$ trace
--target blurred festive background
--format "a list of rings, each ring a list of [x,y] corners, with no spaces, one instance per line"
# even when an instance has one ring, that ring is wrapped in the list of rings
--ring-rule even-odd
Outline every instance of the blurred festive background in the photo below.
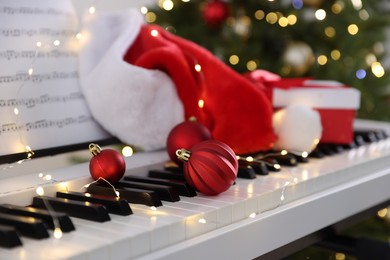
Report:
[[[235,70],[241,73],[262,69],[276,73],[283,77],[312,77],[316,79],[335,80],[359,89],[362,95],[361,106],[357,116],[363,118],[382,120],[386,121],[390,120],[390,95],[389,58],[387,54],[390,45],[388,39],[390,19],[390,9],[388,0],[291,0],[269,1],[251,0],[246,1],[234,0],[159,0],[156,4],[141,9],[147,22],[161,25],[168,31],[195,42],[206,48]],[[343,233],[355,237],[363,236],[388,242],[390,238],[390,214],[386,208],[362,222],[348,229]],[[351,255],[310,247],[291,256],[287,259],[356,259]]]
[[[294,0],[266,1],[252,0],[248,1],[232,0],[159,0],[156,5],[143,9],[147,22],[159,24],[171,32],[204,46],[231,67],[241,73],[258,69],[265,69],[285,77],[312,77],[319,79],[336,80],[360,90],[362,94],[361,108],[358,112],[358,117],[385,120],[390,120],[390,80],[386,63],[386,35],[390,21],[388,0]]]

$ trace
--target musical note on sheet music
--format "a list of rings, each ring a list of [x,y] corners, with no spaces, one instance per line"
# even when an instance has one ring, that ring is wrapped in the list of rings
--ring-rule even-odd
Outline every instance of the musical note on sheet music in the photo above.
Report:
[[[84,123],[93,120],[90,115],[80,115],[75,117],[70,117],[59,119],[54,119],[50,120],[46,119],[42,119],[31,122],[27,122],[22,124],[12,123],[6,123],[1,125],[0,130],[0,135],[9,133],[13,133],[19,131],[29,131],[45,129],[50,128],[61,128],[66,127],[72,125]]]
[[[21,0],[17,1],[9,0],[1,0],[0,5],[0,141],[0,155],[24,152],[24,148],[27,144],[34,150],[87,142],[106,138],[110,136],[93,120],[79,85],[78,66],[78,60],[79,40],[75,37],[78,32],[78,22],[71,1],[65,0],[60,1],[44,0]]]
[[[0,59],[5,59],[9,60],[14,59],[30,59],[39,58],[37,59],[46,58],[51,58],[72,57],[77,57],[77,52],[75,51],[70,50],[70,51],[54,49],[55,50],[45,51],[23,50],[22,51],[8,50],[0,51]]]

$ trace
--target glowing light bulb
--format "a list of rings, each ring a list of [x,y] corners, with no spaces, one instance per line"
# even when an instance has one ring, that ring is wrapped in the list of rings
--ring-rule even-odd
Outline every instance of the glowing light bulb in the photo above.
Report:
[[[40,186],[36,188],[36,191],[37,195],[42,196],[44,195],[44,189]]]
[[[356,24],[352,24],[348,26],[348,33],[352,35],[356,35],[358,33],[359,29],[357,25]]]
[[[173,9],[174,5],[174,3],[170,0],[165,0],[164,2],[163,0],[162,8],[167,11],[169,11]]]
[[[322,9],[318,9],[315,13],[315,15],[316,19],[321,21],[325,19],[326,17],[326,11]]]
[[[250,156],[248,156],[247,158],[246,156],[246,161],[251,162],[255,161],[254,160],[254,158]]]
[[[152,30],[151,32],[151,36],[156,37],[157,37],[159,33],[158,32],[157,30]]]
[[[42,46],[42,42],[38,41],[36,44],[37,47],[41,47]]]
[[[18,108],[14,108],[14,114],[17,115],[19,114],[19,112]]]
[[[157,211],[157,208],[155,206],[152,206],[151,205],[150,210],[155,211]]]
[[[120,195],[119,191],[115,191],[116,196],[119,197],[120,197]]]
[[[54,40],[53,43],[54,46],[58,46],[62,43],[58,40]]]
[[[47,181],[48,181],[52,179],[52,176],[48,174],[49,175],[46,175],[42,178]]]
[[[200,72],[201,70],[201,65],[197,64],[196,64],[194,68],[195,68],[195,71]]]
[[[202,218],[198,220],[198,223],[202,224],[206,224],[207,223],[206,219]]]
[[[143,6],[140,8],[140,12],[145,15],[148,11],[148,8],[145,6]]]
[[[377,77],[380,78],[384,76],[385,72],[384,68],[383,67],[380,62],[374,62],[371,66],[372,73]]]
[[[281,156],[282,154],[283,156],[288,154],[289,153],[285,150],[282,150],[281,152]]]
[[[82,38],[82,34],[81,33],[77,33],[75,37],[77,38],[75,39],[81,40]]]
[[[133,148],[129,146],[126,146],[122,148],[122,155],[126,157],[129,157],[133,155],[134,153],[134,152]]]
[[[55,237],[53,238],[60,239],[62,237],[63,233],[61,229],[62,228],[56,227],[54,230],[53,236]]]
[[[308,156],[308,152],[304,151],[304,153],[303,151],[301,155],[303,158],[307,158]]]
[[[377,216],[381,218],[385,218],[388,212],[388,210],[389,209],[385,208],[383,209],[382,209],[377,212]]]
[[[28,74],[31,75],[33,74],[33,68],[29,68],[28,70]]]
[[[91,6],[91,8],[90,6],[88,10],[90,14],[94,14],[96,12],[96,8],[93,6]]]
[[[256,213],[251,213],[249,216],[249,218],[255,218],[256,217]]]
[[[239,62],[239,57],[236,55],[231,55],[229,58],[229,60],[230,64],[235,65],[237,65]]]
[[[198,106],[199,108],[203,108],[204,106],[204,100],[202,99],[201,98],[198,102]]]

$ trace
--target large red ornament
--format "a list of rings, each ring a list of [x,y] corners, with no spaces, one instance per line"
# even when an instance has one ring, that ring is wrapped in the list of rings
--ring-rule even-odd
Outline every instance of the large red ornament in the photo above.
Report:
[[[177,150],[177,155],[179,159],[184,161],[184,175],[188,183],[199,192],[208,195],[216,195],[227,190],[234,182],[237,178],[238,162],[234,151],[227,145],[217,140],[208,140],[193,146],[191,150],[181,149]]]
[[[123,176],[125,172],[126,168],[125,160],[121,154],[115,150],[109,149],[102,150],[97,144],[90,144],[89,149],[93,156],[90,161],[89,168],[91,176],[95,180],[102,178],[112,184],[118,182]]]
[[[179,124],[174,127],[170,132],[167,138],[167,151],[172,161],[180,165],[182,164],[182,161],[177,158],[176,153],[177,149],[183,148],[189,150],[195,145],[203,141],[208,140],[212,138],[211,133],[209,129],[192,118],[190,120]]]
[[[230,10],[228,4],[220,0],[212,0],[205,6],[202,14],[205,22],[209,27],[213,28],[217,28],[221,26],[226,20],[229,16],[230,14]]]

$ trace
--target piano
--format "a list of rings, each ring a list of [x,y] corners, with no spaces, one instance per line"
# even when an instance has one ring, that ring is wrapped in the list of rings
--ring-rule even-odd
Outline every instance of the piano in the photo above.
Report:
[[[264,176],[258,174],[255,179],[237,178],[236,183],[226,191],[216,196],[207,196],[199,193],[195,196],[180,196],[180,200],[176,202],[162,201],[162,206],[153,206],[133,203],[129,204],[133,214],[125,216],[109,213],[110,221],[98,222],[70,216],[75,228],[74,232],[64,232],[60,239],[54,238],[53,231],[49,230],[49,238],[36,239],[20,235],[21,245],[10,248],[0,247],[0,259],[177,259],[268,259],[283,257],[290,245],[320,231],[377,206],[388,205],[390,198],[390,139],[382,138],[321,158],[310,158],[308,162],[292,166],[282,166],[281,170]],[[88,163],[79,163],[74,165],[24,174],[17,169],[18,174],[3,176],[0,181],[0,204],[7,204],[23,206],[31,205],[38,187],[42,187],[46,196],[55,197],[58,191],[85,192],[85,185],[92,182],[88,168]],[[125,176],[147,176],[150,170],[163,170],[168,157],[165,151],[138,153],[126,158],[127,170]],[[390,133],[390,124],[386,123],[362,120],[356,120],[355,129],[380,129]],[[39,178],[38,173],[52,178]],[[28,168],[29,161],[24,164]]]

